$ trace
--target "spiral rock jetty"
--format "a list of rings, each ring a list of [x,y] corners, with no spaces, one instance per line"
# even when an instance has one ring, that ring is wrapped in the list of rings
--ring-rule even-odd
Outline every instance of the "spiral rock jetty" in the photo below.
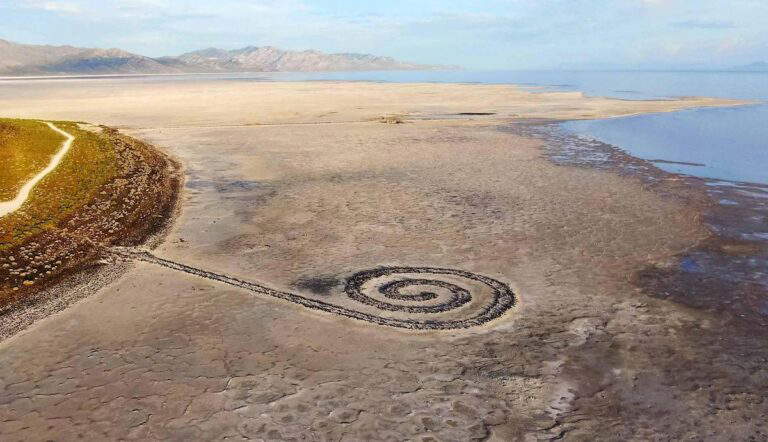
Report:
[[[276,290],[263,285],[208,271],[158,257],[148,252],[119,249],[117,253],[120,257],[146,262],[245,289],[260,295],[265,295],[291,302],[308,308],[380,325],[413,330],[439,330],[462,329],[478,326],[500,317],[515,304],[515,295],[508,285],[492,278],[461,270],[432,267],[381,267],[356,273],[347,280],[344,290],[349,298],[380,312],[401,312],[424,315],[437,315],[458,312],[467,316],[449,319],[433,318],[396,318],[356,310],[288,292]],[[475,301],[474,295],[483,297]]]

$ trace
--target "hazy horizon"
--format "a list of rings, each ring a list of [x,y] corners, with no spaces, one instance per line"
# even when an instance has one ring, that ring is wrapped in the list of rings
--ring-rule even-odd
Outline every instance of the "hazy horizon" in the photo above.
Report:
[[[0,6],[0,14],[5,17],[2,38],[20,43],[109,48],[114,47],[153,57],[178,54],[208,47],[234,49],[249,46],[274,46],[291,50],[313,49],[333,53],[368,53],[421,63],[462,66],[469,69],[657,69],[724,68],[768,60],[768,36],[763,31],[768,25],[768,3],[755,0],[734,0],[726,6],[715,0],[703,0],[695,3],[683,0],[544,0],[533,2],[518,0],[456,1],[448,3],[432,0],[415,3],[398,0],[379,4],[363,4],[349,0],[263,0],[259,1],[225,0],[210,5],[188,0],[120,0],[107,3],[93,0],[24,0]]]

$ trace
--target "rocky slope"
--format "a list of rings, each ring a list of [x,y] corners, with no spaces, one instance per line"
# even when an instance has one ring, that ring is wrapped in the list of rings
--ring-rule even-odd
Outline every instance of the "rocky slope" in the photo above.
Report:
[[[101,49],[79,48],[70,46],[26,45],[0,40],[0,74],[7,75],[39,75],[62,74],[99,74],[122,73],[165,73],[181,71],[178,67],[169,63],[165,64],[156,60],[117,49]]]
[[[119,74],[206,72],[215,72],[334,71],[357,70],[413,70],[434,69],[439,67],[397,61],[389,57],[381,57],[368,54],[354,54],[350,53],[328,54],[314,50],[300,51],[289,51],[271,47],[250,47],[234,50],[226,50],[211,48],[168,57],[151,58],[117,49],[102,49],[80,48],[70,46],[26,45],[0,39],[0,75]]]
[[[207,70],[218,71],[329,71],[352,70],[390,70],[394,69],[409,70],[430,69],[435,67],[411,63],[401,62],[389,57],[380,57],[368,54],[341,53],[337,54],[328,54],[313,50],[301,51],[287,51],[269,46],[264,47],[249,47],[229,51],[213,48],[196,51],[181,55],[177,59],[191,66],[198,66]]]

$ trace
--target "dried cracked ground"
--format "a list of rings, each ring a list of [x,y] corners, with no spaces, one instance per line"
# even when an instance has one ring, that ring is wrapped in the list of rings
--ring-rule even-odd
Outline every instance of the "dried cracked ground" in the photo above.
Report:
[[[643,189],[639,181],[596,170],[556,166],[542,158],[539,141],[497,130],[529,97],[507,97],[511,107],[479,108],[474,100],[487,89],[468,88],[465,98],[399,107],[354,109],[365,95],[393,85],[338,86],[295,83],[295,95],[283,96],[286,119],[324,123],[224,126],[226,100],[217,101],[215,88],[209,104],[222,115],[177,125],[178,111],[149,125],[141,105],[114,101],[110,115],[97,119],[109,92],[93,87],[72,109],[50,113],[49,102],[74,96],[72,89],[55,92],[52,99],[8,101],[6,106],[21,116],[64,117],[115,125],[174,154],[186,168],[180,213],[165,241],[151,253],[161,259],[313,300],[395,319],[431,313],[382,309],[349,296],[350,284],[370,294],[370,287],[354,275],[384,266],[455,269],[495,280],[515,293],[515,305],[493,320],[462,330],[407,330],[319,311],[145,260],[103,265],[128,267],[110,285],[0,344],[0,438],[4,440],[138,439],[375,440],[765,440],[767,357],[763,332],[738,321],[645,296],[631,283],[633,274],[651,263],[662,264],[708,235],[691,206]],[[389,303],[438,302],[451,294],[463,300],[457,275],[433,275],[424,279],[445,281],[429,289],[416,273],[412,283],[382,282]],[[494,110],[496,116],[432,120],[413,118],[396,125],[365,121],[372,114],[417,112],[427,115]],[[415,103],[456,91],[447,86],[425,85],[401,94]],[[269,86],[219,85],[244,95],[269,101]],[[299,103],[324,101],[338,107],[337,121]],[[536,96],[537,107],[557,106],[562,97]],[[439,318],[456,319],[463,310],[480,307],[470,301]],[[355,92],[355,106],[345,107],[344,94]],[[583,113],[581,100],[561,105]],[[177,99],[192,92],[167,92]]]

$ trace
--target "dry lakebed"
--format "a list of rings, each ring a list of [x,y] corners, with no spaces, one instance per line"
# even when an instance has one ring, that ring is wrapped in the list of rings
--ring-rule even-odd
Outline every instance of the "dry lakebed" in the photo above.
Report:
[[[673,266],[677,254],[713,238],[700,217],[704,196],[669,175],[652,189],[639,179],[605,170],[557,165],[545,158],[540,139],[502,128],[528,121],[597,118],[741,103],[703,98],[633,101],[588,97],[578,93],[534,92],[502,85],[211,81],[199,78],[186,81],[147,81],[131,79],[8,81],[0,83],[0,104],[4,118],[86,122],[125,149],[140,149],[156,172],[132,164],[123,180],[143,186],[130,224],[97,231],[101,218],[85,219],[71,230],[88,251],[78,269],[37,290],[35,300],[3,312],[0,348],[0,440],[416,440],[421,441],[516,440],[767,440],[768,349],[765,326],[659,298],[637,283],[637,274],[650,266]]]

